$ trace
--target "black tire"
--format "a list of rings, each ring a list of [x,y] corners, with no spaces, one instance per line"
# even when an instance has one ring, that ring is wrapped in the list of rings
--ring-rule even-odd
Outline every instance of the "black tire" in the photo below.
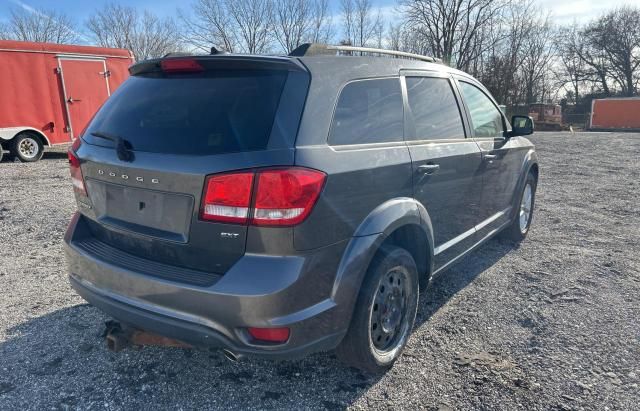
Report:
[[[17,158],[22,162],[35,162],[41,159],[44,152],[44,147],[39,136],[31,132],[22,132],[11,140],[11,154]]]
[[[523,241],[530,230],[534,212],[535,200],[535,196],[537,185],[537,181],[533,173],[529,173],[521,191],[520,191],[517,204],[517,209],[512,222],[503,232],[503,237],[508,240],[515,242]],[[525,224],[521,224],[521,218],[523,211],[523,206],[522,206],[524,198],[527,194],[527,187],[531,187],[531,196],[530,205],[528,211],[528,216]]]
[[[4,155],[4,151],[3,151],[4,149],[1,143],[0,146],[0,161],[1,163]]]
[[[382,248],[373,260],[364,279],[355,307],[349,330],[341,343],[336,349],[336,355],[344,363],[369,373],[380,373],[390,368],[399,357],[407,342],[414,324],[417,308],[419,289],[417,268],[414,260],[409,252],[399,247],[390,246]]]

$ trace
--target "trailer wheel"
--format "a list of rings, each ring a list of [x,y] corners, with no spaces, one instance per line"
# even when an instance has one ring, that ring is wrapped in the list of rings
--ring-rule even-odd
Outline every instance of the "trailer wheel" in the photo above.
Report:
[[[11,151],[13,155],[23,162],[35,162],[41,159],[44,151],[44,147],[39,137],[30,132],[23,132],[19,134],[12,140]]]

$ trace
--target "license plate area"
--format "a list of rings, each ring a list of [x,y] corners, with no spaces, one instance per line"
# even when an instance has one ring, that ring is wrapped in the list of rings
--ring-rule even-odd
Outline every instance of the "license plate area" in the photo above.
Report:
[[[86,179],[87,189],[98,221],[106,225],[138,234],[183,243],[188,242],[188,235],[194,207],[194,198],[188,195],[164,192],[108,183],[90,179]]]

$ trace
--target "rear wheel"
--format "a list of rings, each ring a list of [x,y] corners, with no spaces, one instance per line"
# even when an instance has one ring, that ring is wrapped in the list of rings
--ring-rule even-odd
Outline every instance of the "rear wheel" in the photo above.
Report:
[[[535,176],[529,172],[524,187],[521,193],[516,214],[511,224],[504,232],[505,237],[516,242],[522,241],[528,233],[532,222],[535,199],[535,195],[537,183]]]
[[[346,336],[335,351],[339,359],[349,365],[371,373],[377,373],[389,369],[400,355],[406,344],[415,320],[419,291],[417,267],[409,252],[399,247],[384,247],[371,263],[357,300],[351,324]]]
[[[39,137],[37,137],[34,133],[28,132],[24,132],[17,135],[12,141],[11,151],[13,155],[23,162],[34,162],[40,160],[43,154],[44,147]]]

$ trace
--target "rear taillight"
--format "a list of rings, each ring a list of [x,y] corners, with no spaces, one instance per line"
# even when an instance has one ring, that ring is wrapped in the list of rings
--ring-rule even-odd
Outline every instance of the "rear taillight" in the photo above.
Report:
[[[290,168],[292,169],[272,170],[257,172],[257,185],[255,197],[254,212],[252,221],[253,225],[294,225],[303,221],[308,215],[315,204],[324,183],[325,174],[318,171],[300,168]]]
[[[245,173],[239,173],[216,175],[212,176],[207,179],[202,208],[201,217],[206,220],[236,223],[246,223],[248,220],[254,174],[253,172],[247,172]]]
[[[313,208],[323,187],[326,175],[319,171],[297,167],[292,167],[215,175],[209,177],[206,182],[201,212],[201,218],[205,220],[245,224],[246,223],[259,226],[287,226],[299,224],[307,217]]]
[[[74,148],[78,149],[76,148],[81,144],[77,144],[74,142],[73,146],[68,152],[68,157],[70,169],[71,178],[74,191],[82,195],[86,196],[87,194],[80,166],[80,161],[74,152]],[[79,141],[80,139],[75,140]]]
[[[168,60],[162,60],[160,64],[163,72],[168,73],[187,73],[200,72],[204,71],[204,67],[197,62],[196,60],[192,59],[172,59]]]

